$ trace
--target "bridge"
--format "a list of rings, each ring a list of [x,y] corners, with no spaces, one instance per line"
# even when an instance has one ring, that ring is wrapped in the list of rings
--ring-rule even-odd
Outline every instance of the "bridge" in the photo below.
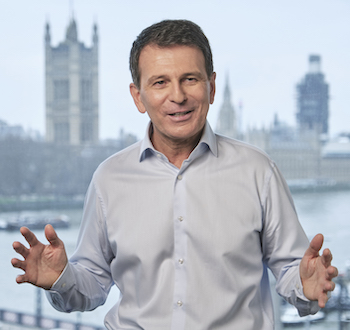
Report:
[[[54,329],[77,330],[105,330],[105,328],[91,325],[87,325],[76,322],[74,322],[46,317],[40,315],[36,315],[19,312],[1,309],[0,310],[0,321],[6,324],[9,324],[26,327],[30,327],[44,329]]]

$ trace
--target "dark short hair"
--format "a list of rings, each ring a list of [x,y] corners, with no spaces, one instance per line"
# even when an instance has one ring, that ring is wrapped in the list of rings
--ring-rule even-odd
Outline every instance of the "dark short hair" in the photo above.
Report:
[[[141,32],[133,43],[130,54],[129,65],[133,81],[137,88],[140,88],[140,80],[139,59],[142,49],[149,44],[153,44],[162,47],[167,47],[177,45],[193,46],[199,48],[203,53],[205,61],[205,68],[209,80],[213,73],[213,65],[212,54],[209,42],[202,30],[197,24],[187,20],[164,20],[146,28]]]

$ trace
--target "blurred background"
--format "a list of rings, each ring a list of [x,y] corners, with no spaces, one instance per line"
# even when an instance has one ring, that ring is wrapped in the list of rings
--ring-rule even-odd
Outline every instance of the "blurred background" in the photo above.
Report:
[[[29,285],[18,286],[14,281],[18,271],[11,267],[10,260],[14,255],[11,245],[14,240],[21,240],[18,229],[23,224],[34,228],[36,234],[44,241],[42,228],[46,222],[54,223],[70,254],[74,249],[81,216],[84,195],[94,170],[105,158],[142,138],[149,118],[138,112],[129,93],[131,78],[128,61],[131,44],[143,28],[164,19],[189,19],[201,26],[212,46],[217,88],[215,100],[207,119],[216,132],[254,144],[266,151],[276,162],[289,184],[301,222],[308,236],[322,232],[334,255],[334,264],[342,271],[336,291],[326,308],[315,319],[297,317],[296,313],[275,296],[277,330],[294,325],[296,329],[348,329],[350,318],[348,237],[350,233],[350,64],[350,3],[345,0],[318,0],[283,2],[276,0],[260,0],[186,1],[167,2],[155,0],[151,2],[137,0],[128,3],[120,1],[46,0],[0,0],[0,89],[1,93],[0,125],[0,260],[2,266],[0,284],[0,329],[34,327],[76,329],[103,327],[104,314],[118,301],[119,292],[115,287],[105,305],[93,312],[65,314],[54,311],[41,292]]]

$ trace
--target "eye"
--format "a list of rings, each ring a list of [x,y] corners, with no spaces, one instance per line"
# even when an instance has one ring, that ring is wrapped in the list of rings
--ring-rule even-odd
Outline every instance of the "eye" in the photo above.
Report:
[[[194,77],[187,77],[186,76],[185,81],[192,83],[197,81],[198,80]]]
[[[165,81],[164,80],[161,80],[157,81],[153,84],[156,85],[164,85],[165,83]]]

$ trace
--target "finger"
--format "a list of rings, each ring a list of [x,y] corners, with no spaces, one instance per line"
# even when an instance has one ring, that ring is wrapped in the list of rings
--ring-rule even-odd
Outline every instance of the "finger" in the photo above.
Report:
[[[323,293],[319,296],[318,303],[318,304],[320,308],[324,308],[328,300],[328,298],[327,294]]]
[[[317,234],[312,240],[308,248],[305,253],[305,256],[310,257],[317,257],[319,254],[319,252],[323,244],[323,241],[324,239],[322,234]]]
[[[333,282],[331,282],[331,290],[328,291],[334,291],[336,284]]]
[[[62,243],[52,225],[49,224],[45,226],[45,235],[50,244],[54,247],[59,247]]]
[[[326,293],[333,291],[335,287],[335,283],[331,281],[326,281],[324,284],[323,292]]]
[[[33,232],[32,232],[26,227],[21,227],[20,230],[21,233],[24,237],[31,247],[34,246],[39,243],[38,239],[36,237]]]
[[[29,253],[29,251],[22,243],[18,242],[14,242],[13,245],[13,249],[18,253],[24,257],[26,259]]]
[[[20,260],[16,258],[12,258],[14,259],[11,259],[11,263],[13,267],[24,270],[24,272],[26,268],[26,264],[25,261]]]
[[[333,277],[337,277],[339,273],[337,267],[332,266],[332,269],[330,269],[331,273],[333,276]]]
[[[338,276],[338,270],[337,268],[333,266],[329,266],[327,269],[327,278],[328,280],[332,280],[334,278]]]
[[[322,263],[326,268],[330,266],[331,265],[332,257],[331,251],[329,249],[325,249],[322,254],[321,259]]]
[[[320,298],[318,301],[318,304],[321,309],[325,307],[326,303],[323,299],[321,300]]]
[[[27,283],[28,281],[28,280],[25,274],[23,275],[19,275],[16,277],[16,281],[18,284]]]

